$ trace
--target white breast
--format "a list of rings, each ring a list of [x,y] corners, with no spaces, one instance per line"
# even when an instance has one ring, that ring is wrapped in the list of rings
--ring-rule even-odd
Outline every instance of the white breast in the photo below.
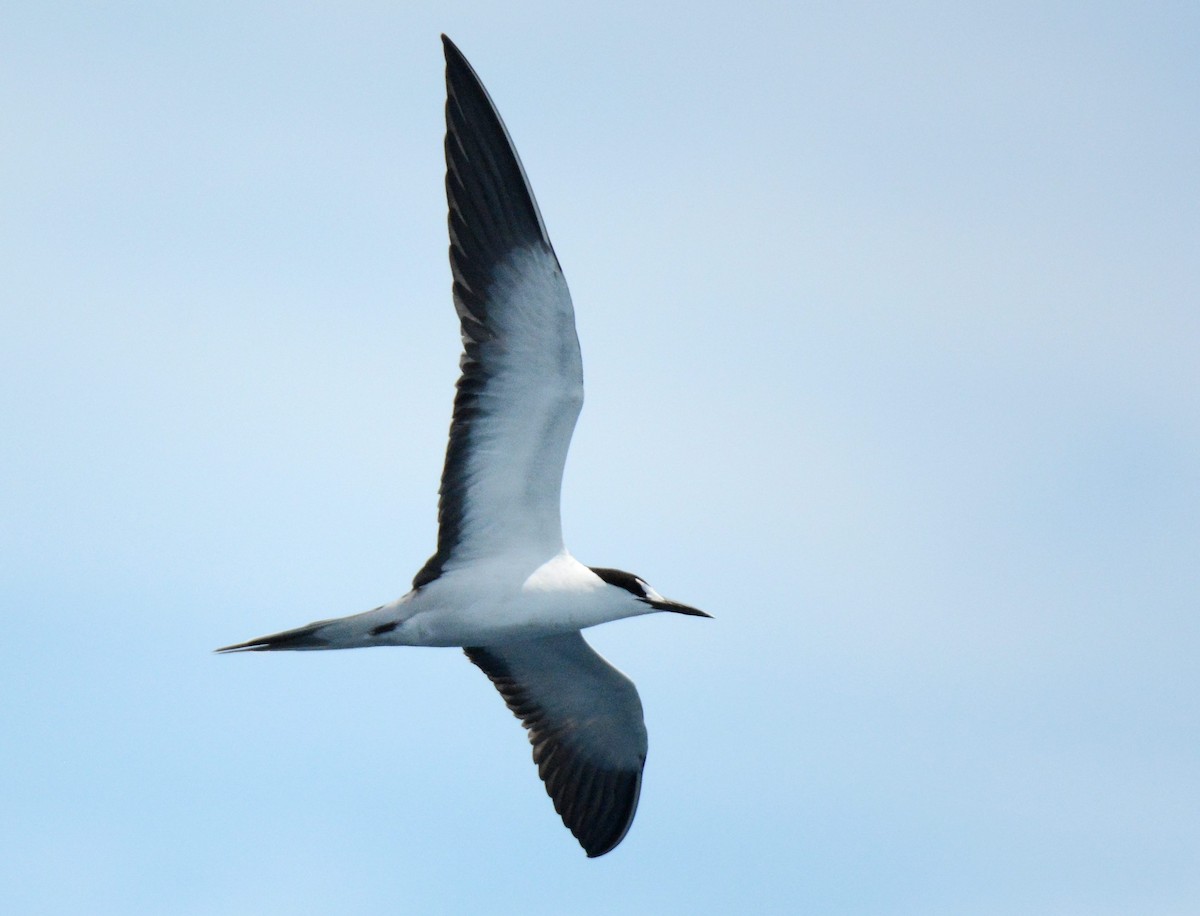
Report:
[[[407,645],[452,646],[491,645],[521,639],[566,633],[622,618],[651,612],[651,608],[622,590],[609,586],[565,550],[539,565],[513,557],[498,557],[461,569],[450,570],[415,593],[407,609],[409,616],[385,641]]]

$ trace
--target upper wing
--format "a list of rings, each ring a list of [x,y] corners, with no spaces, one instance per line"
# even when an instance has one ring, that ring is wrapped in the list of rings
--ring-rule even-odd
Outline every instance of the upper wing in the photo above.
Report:
[[[446,60],[446,180],[454,302],[460,319],[464,348],[440,493],[438,550],[417,575],[415,587],[433,580],[448,566],[515,549],[534,549],[548,557],[562,548],[559,503],[563,466],[583,397],[582,368],[571,298],[520,161],[502,122],[483,85],[458,49],[443,35]]]
[[[465,648],[468,658],[488,675],[509,707],[529,731],[534,760],[557,812],[591,858],[605,854],[619,844],[631,825],[637,806],[647,749],[647,737],[640,700],[633,682],[602,659],[578,633],[493,646]]]

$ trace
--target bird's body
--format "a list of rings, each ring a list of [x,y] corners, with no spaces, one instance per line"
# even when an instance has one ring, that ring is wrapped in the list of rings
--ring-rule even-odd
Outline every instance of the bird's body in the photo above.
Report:
[[[661,611],[707,617],[702,611],[668,600],[631,573],[582,565],[564,546],[559,509],[562,473],[571,436],[583,402],[582,364],[569,291],[514,147],[486,91],[458,49],[443,36],[447,61],[446,158],[454,301],[460,318],[464,349],[441,488],[437,550],[413,580],[413,589],[395,601],[364,613],[323,621],[231,646],[219,651],[344,649],[374,646],[459,646],[488,676],[530,732],[535,762],[560,815],[591,857],[610,851],[624,837],[636,809],[647,745],[640,701],[632,683],[587,646],[579,630],[609,621]]]
[[[265,648],[317,649],[380,646],[420,646],[443,647],[490,646],[535,637],[568,633],[617,619],[655,612],[655,608],[622,590],[614,588],[564,550],[543,562],[517,556],[500,556],[481,561],[463,571],[447,573],[388,604],[360,614],[315,623],[233,648]]]

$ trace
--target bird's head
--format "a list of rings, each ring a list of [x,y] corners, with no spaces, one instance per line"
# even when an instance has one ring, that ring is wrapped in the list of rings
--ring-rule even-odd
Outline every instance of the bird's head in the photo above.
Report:
[[[692,616],[711,618],[710,614],[685,604],[666,599],[641,578],[629,572],[608,568],[590,568],[592,572],[607,584],[625,591],[647,606],[647,611],[667,611]]]

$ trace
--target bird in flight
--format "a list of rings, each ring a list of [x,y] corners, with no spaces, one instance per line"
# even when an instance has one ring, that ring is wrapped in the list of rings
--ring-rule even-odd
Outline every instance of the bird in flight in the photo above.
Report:
[[[538,772],[559,815],[590,857],[602,856],[620,843],[633,822],[648,745],[641,703],[634,684],[586,644],[580,629],[610,621],[658,612],[708,617],[703,611],[665,598],[641,578],[618,569],[584,566],[565,549],[560,520],[561,481],[569,444],[583,401],[582,365],[571,297],[526,176],[503,122],[482,83],[459,49],[443,34],[447,84],[445,154],[453,296],[464,346],[439,497],[437,550],[414,577],[412,589],[397,600],[364,613],[322,621],[222,648],[219,652],[342,649],[376,646],[461,646],[469,659],[484,672],[528,731]]]

